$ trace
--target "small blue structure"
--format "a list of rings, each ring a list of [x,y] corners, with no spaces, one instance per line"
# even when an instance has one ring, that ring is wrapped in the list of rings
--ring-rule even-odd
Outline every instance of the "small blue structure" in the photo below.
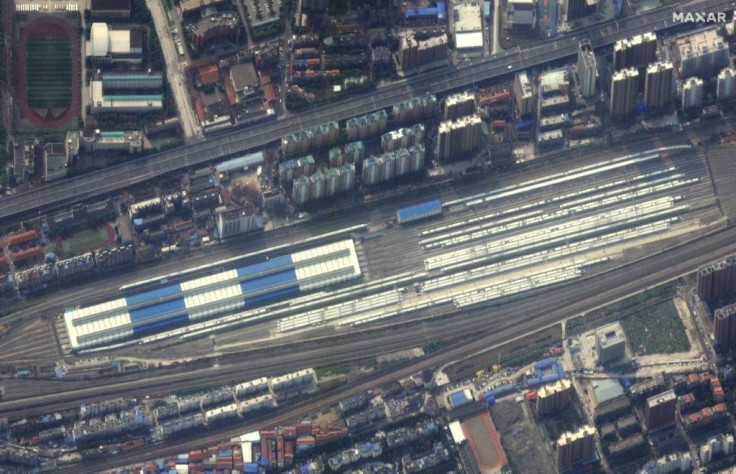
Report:
[[[438,21],[444,20],[446,13],[445,2],[437,2],[436,7],[409,9],[405,11],[405,19],[422,18],[430,18],[434,17]]]
[[[457,407],[464,404],[468,403],[470,401],[466,394],[466,390],[462,390],[454,393],[451,393],[448,397],[452,406],[453,407]]]
[[[496,388],[488,392],[483,395],[487,402],[491,397],[495,403],[495,398],[511,393],[515,392],[518,388],[513,384],[507,384]]]
[[[398,223],[403,224],[442,214],[442,208],[440,200],[434,200],[400,209],[397,212],[397,219]]]
[[[515,126],[517,131],[527,129],[531,126],[533,122],[531,119],[526,119],[528,120],[523,120],[516,123]]]
[[[486,403],[490,405],[494,405],[495,403],[495,396],[489,395],[491,396],[486,396],[485,399]]]
[[[535,364],[536,376],[527,379],[527,384],[529,387],[533,387],[549,383],[554,382],[564,377],[565,372],[561,365],[556,358],[549,358],[539,361]],[[552,373],[544,375],[544,370],[552,367]]]

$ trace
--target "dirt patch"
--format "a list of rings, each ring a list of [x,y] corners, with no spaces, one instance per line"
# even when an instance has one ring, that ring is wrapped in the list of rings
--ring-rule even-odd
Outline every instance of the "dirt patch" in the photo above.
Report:
[[[501,435],[501,443],[508,461],[514,472],[527,473],[554,474],[556,472],[549,444],[541,435],[537,426],[523,408],[521,403],[510,400],[503,400],[492,406],[491,411],[494,423]]]

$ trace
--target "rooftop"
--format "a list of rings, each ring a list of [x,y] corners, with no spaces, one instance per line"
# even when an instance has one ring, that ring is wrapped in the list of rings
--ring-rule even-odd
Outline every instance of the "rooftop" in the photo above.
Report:
[[[647,405],[651,407],[657,406],[661,404],[676,400],[676,396],[674,390],[668,390],[666,391],[651,397],[647,399]]]
[[[681,59],[707,54],[717,50],[726,48],[723,39],[718,33],[717,28],[707,28],[682,37],[678,38],[676,42],[679,53]]]
[[[595,332],[597,340],[602,348],[621,343],[626,341],[625,335],[619,322],[614,322],[597,328]]]
[[[456,3],[454,7],[457,14],[454,24],[456,33],[480,32],[482,28],[482,11],[479,1],[467,1],[462,3]]]

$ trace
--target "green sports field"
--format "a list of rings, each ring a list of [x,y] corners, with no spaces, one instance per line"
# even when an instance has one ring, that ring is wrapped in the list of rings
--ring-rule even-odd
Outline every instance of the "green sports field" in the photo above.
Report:
[[[72,94],[71,87],[72,74],[71,67],[71,41],[67,39],[42,39],[34,38],[27,41],[27,101],[29,107],[40,108],[58,108],[70,106]]]

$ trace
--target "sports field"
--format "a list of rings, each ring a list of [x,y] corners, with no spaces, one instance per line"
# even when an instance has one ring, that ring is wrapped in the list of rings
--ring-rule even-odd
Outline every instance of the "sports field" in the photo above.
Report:
[[[70,106],[72,98],[72,72],[71,41],[67,39],[61,39],[29,38],[26,45],[27,59],[26,65],[27,101],[29,107],[40,108],[61,108]]]
[[[94,229],[85,229],[65,238],[57,238],[57,252],[66,257],[78,255],[94,250],[114,245],[116,241],[114,231],[109,224],[105,224]]]
[[[464,433],[469,443],[477,464],[483,474],[493,472],[506,463],[506,457],[500,442],[500,436],[493,425],[489,412],[485,411],[484,413],[476,415],[465,420],[462,424]]]

